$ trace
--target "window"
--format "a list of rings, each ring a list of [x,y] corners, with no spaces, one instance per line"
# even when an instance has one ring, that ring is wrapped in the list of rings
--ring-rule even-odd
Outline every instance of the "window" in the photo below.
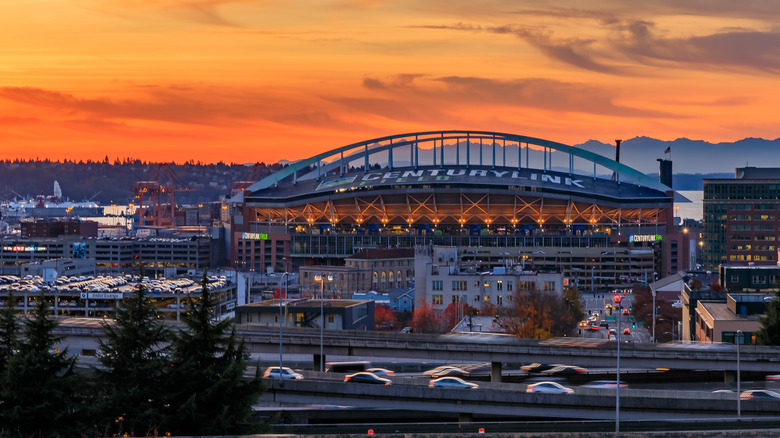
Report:
[[[499,306],[501,306],[503,303],[503,297],[502,295],[498,295],[496,301]]]
[[[440,291],[443,290],[443,281],[441,280],[433,280],[431,289],[436,291]]]
[[[432,303],[435,305],[439,305],[443,304],[443,295],[433,295],[432,298]]]
[[[509,280],[508,282],[507,280],[507,291],[513,291],[513,281]]]
[[[496,290],[498,291],[502,291],[503,289],[503,281],[500,280],[496,282]]]
[[[334,323],[335,319],[333,314],[329,314],[328,317],[328,323]]]
[[[766,277],[763,275],[753,275],[752,278],[752,283],[755,284],[766,284]]]

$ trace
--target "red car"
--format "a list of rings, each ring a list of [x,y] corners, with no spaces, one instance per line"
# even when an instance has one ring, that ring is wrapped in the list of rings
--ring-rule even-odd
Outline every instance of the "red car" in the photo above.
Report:
[[[626,335],[630,335],[631,333],[630,329],[628,328],[626,328],[623,330],[623,334]]]

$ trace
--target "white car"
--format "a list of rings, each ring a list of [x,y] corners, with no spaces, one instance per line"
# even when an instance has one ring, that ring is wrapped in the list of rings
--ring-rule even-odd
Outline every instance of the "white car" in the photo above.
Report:
[[[480,385],[470,382],[464,381],[463,379],[456,377],[442,377],[437,379],[429,381],[429,387],[434,388],[449,388],[472,389],[478,389]]]
[[[541,382],[532,384],[527,386],[526,391],[528,393],[538,393],[561,394],[573,394],[574,390],[570,388],[564,386],[559,383],[550,381]]]
[[[283,380],[302,380],[304,376],[300,374],[287,367],[282,367],[281,378]],[[265,378],[274,379],[272,378],[278,379],[280,378],[279,367],[278,366],[274,367],[268,367],[265,371],[263,377]]]

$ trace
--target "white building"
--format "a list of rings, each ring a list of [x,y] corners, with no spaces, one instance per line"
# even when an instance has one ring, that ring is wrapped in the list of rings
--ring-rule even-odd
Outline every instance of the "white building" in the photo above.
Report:
[[[552,291],[563,295],[564,277],[561,272],[544,272],[524,270],[521,265],[515,265],[508,259],[504,267],[494,267],[481,271],[478,264],[462,263],[458,248],[428,245],[415,247],[415,294],[417,305],[425,303],[434,310],[441,311],[453,303],[465,303],[478,309],[489,303],[499,306],[510,306],[514,292],[531,290]]]

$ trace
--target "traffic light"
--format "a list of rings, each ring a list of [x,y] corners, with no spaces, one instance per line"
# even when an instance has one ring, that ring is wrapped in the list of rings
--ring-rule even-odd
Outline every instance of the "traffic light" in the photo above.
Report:
[[[634,323],[632,323],[632,328],[636,328],[636,324]]]

